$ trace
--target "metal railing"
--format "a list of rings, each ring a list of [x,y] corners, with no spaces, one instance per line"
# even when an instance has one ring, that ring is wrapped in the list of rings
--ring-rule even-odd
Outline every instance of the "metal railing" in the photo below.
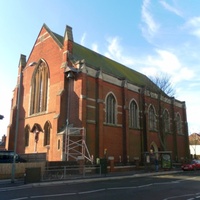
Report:
[[[60,180],[71,179],[81,178],[85,177],[94,176],[101,176],[101,166],[99,165],[92,165],[88,166],[84,165],[85,166],[60,166],[46,167],[42,172],[42,181]]]

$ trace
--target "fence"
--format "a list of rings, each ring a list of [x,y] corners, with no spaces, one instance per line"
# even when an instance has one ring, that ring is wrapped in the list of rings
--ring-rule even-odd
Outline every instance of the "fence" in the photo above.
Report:
[[[37,167],[41,168],[41,171],[44,171],[46,163],[47,162],[31,162],[27,163],[15,163],[15,177],[18,178],[23,178],[26,170],[26,168],[30,168]],[[0,166],[0,179],[2,179],[11,178],[12,164],[13,163],[1,163]]]
[[[82,177],[93,176],[100,176],[102,172],[101,166],[99,165],[85,165],[81,166],[79,165],[75,165],[73,166],[61,166],[46,167],[42,173],[42,178],[41,176],[42,181],[58,180],[67,179],[73,179]]]

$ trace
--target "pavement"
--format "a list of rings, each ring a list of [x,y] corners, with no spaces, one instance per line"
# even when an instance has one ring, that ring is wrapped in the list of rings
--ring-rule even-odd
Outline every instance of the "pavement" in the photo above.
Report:
[[[183,172],[179,169],[173,169],[169,170],[160,170],[157,172],[153,171],[139,170],[130,171],[122,172],[110,172],[105,174],[99,175],[90,175],[78,177],[71,177],[70,179],[66,179],[53,181],[44,181],[33,183],[26,183],[25,185],[24,179],[15,179],[14,183],[11,183],[11,179],[6,179],[0,180],[0,191],[2,191],[20,188],[44,186],[60,184],[80,183],[87,182],[100,181],[109,180],[113,180],[129,178],[134,178],[150,176],[162,175],[173,174]]]

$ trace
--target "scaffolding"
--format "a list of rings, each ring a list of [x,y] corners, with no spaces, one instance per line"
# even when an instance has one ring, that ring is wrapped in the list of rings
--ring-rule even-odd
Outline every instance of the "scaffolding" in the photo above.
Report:
[[[66,128],[65,135],[64,150],[66,157],[66,159],[67,161],[72,160],[76,160],[79,158],[81,158],[90,162],[93,163],[93,158],[90,154],[86,144],[86,135],[85,128],[67,127]]]

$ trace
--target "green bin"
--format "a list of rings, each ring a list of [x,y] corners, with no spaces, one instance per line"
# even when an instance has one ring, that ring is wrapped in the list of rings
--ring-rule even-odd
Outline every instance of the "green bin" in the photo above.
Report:
[[[103,174],[107,174],[107,159],[106,158],[102,158],[101,160],[100,158],[100,162],[101,172]]]
[[[172,168],[172,164],[171,155],[166,153],[167,154],[161,154],[161,167],[164,169],[171,169]]]
[[[26,168],[25,171],[24,182],[25,184],[29,183],[33,183],[40,182],[41,180],[41,168],[37,167],[39,168]]]

